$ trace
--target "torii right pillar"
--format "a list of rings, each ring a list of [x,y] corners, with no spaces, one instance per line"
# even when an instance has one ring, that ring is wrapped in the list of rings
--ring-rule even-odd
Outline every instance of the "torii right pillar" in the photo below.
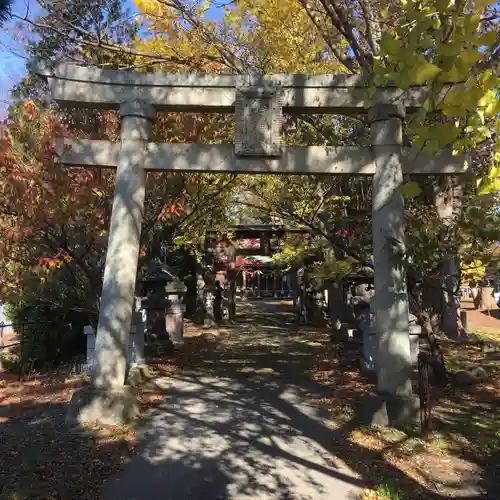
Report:
[[[401,192],[403,181],[402,161],[403,123],[405,112],[404,106],[382,103],[373,105],[369,113],[373,154],[376,167],[373,182],[373,206],[372,223],[375,278],[375,313],[377,329],[377,391],[369,395],[365,408],[368,412],[370,423],[405,428],[418,422],[419,400],[412,395],[412,365],[409,332],[409,308],[405,269],[404,204]]]

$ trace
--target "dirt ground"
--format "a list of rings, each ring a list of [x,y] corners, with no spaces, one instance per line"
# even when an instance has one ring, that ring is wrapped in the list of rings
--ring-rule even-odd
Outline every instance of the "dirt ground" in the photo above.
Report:
[[[174,357],[151,367],[158,377],[176,377],[200,369],[210,376],[267,377],[292,377],[308,391],[312,383],[321,385],[321,397],[309,392],[311,403],[329,418],[332,438],[331,447],[337,457],[362,478],[366,487],[360,498],[390,500],[443,499],[447,498],[500,499],[500,350],[483,351],[477,340],[486,332],[487,340],[500,334],[500,319],[469,309],[469,330],[476,332],[470,343],[445,343],[445,359],[450,369],[455,370],[484,366],[488,373],[488,379],[469,387],[450,386],[433,391],[433,432],[429,439],[423,440],[417,431],[408,434],[392,429],[363,428],[356,423],[355,412],[367,391],[373,389],[373,383],[359,374],[359,347],[339,343],[332,343],[326,330],[281,323],[277,312],[263,311],[258,303],[249,306],[235,324],[211,330],[212,337],[195,325],[186,325],[186,347]],[[15,376],[6,374],[0,380],[0,500],[43,499],[100,499],[102,488],[137,452],[137,430],[142,428],[141,422],[124,428],[70,428],[64,422],[65,408],[74,390],[89,382],[86,378],[67,369],[48,375],[31,374],[29,381],[18,382]],[[153,382],[139,389],[143,420],[165,402],[165,391]],[[280,344],[274,340],[278,333],[290,336],[290,342]],[[289,306],[275,302],[279,311]]]
[[[467,313],[467,329],[471,332],[476,332],[492,334],[498,334],[498,340],[500,340],[500,309],[495,309],[488,312],[484,311],[475,310],[471,301],[463,301],[460,308]]]

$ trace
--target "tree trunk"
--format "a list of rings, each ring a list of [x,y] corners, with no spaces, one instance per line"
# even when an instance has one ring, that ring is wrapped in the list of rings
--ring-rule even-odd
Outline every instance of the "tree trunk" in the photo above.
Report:
[[[195,318],[197,310],[198,293],[197,286],[197,282],[196,275],[190,274],[184,281],[186,288],[185,301],[186,309],[185,313],[187,318]]]
[[[460,285],[460,263],[458,256],[452,255],[444,260],[441,267],[442,277],[442,309],[441,328],[446,335],[457,336],[459,329],[460,303],[457,292]]]
[[[460,305],[458,295],[460,283],[460,263],[458,255],[458,250],[454,244],[454,226],[461,212],[463,195],[463,188],[459,183],[458,176],[444,176],[440,179],[440,183],[435,192],[435,206],[438,215],[448,229],[446,237],[444,242],[449,249],[448,253],[444,259],[441,266],[442,306],[441,328],[448,336],[457,336],[459,332],[459,327]]]

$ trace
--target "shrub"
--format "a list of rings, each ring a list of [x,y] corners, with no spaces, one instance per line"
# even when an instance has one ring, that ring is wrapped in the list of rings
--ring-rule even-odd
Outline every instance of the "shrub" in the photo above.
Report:
[[[16,329],[22,337],[22,351],[23,365],[38,369],[46,370],[68,362],[77,357],[84,355],[86,338],[83,333],[84,326],[90,323],[88,315],[59,307],[52,307],[36,304],[33,300],[8,307],[7,314],[13,324],[19,325]]]

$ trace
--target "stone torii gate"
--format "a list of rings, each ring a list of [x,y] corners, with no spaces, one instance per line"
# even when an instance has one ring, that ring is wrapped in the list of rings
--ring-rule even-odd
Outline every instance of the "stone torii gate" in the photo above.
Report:
[[[296,75],[252,76],[193,74],[165,74],[107,70],[63,64],[52,74],[47,74],[52,98],[62,106],[118,109],[121,117],[121,142],[64,138],[60,143],[60,162],[68,166],[103,167],[116,168],[117,172],[96,341],[97,368],[91,396],[80,413],[80,419],[115,423],[134,416],[135,403],[126,386],[126,349],[132,318],[139,246],[144,206],[146,171],[186,171],[232,173],[373,175],[373,237],[376,293],[375,302],[378,337],[378,374],[375,420],[401,426],[414,416],[415,402],[411,388],[412,367],[409,342],[408,301],[404,268],[404,207],[400,190],[404,174],[456,174],[465,171],[465,158],[455,156],[447,149],[435,155],[402,147],[402,124],[406,113],[418,109],[426,99],[425,88],[411,88],[405,91],[394,87],[379,88],[372,99],[368,115],[371,126],[372,147],[282,146],[280,138],[282,112],[307,113],[358,114],[366,112],[368,88],[360,77],[340,75],[308,76]],[[235,112],[236,124],[235,144],[173,144],[152,142],[152,128],[157,111]]]

